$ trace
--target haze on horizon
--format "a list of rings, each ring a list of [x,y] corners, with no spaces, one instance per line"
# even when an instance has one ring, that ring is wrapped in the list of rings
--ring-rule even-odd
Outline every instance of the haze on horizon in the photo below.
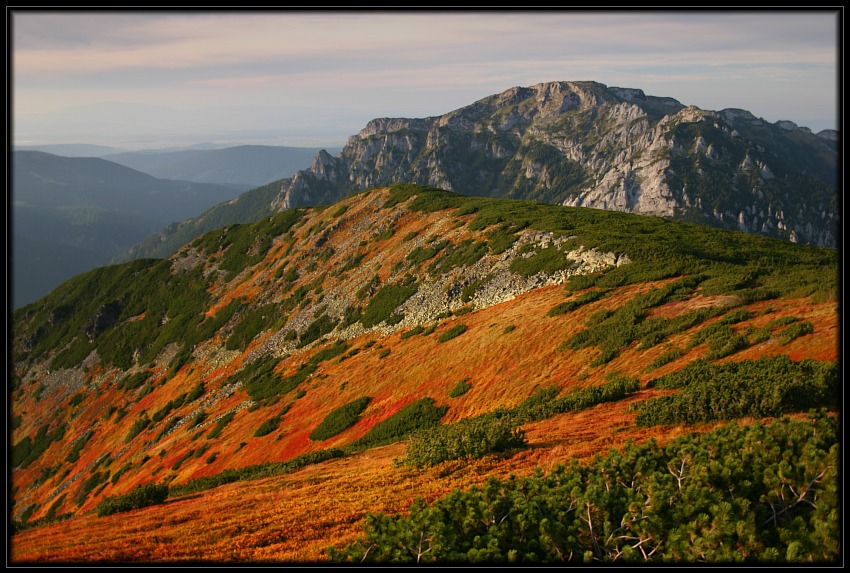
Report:
[[[11,110],[13,142],[17,146],[80,143],[139,149],[210,142],[340,148],[370,120],[380,117],[422,118],[441,115],[512,87],[555,81],[597,81],[607,85],[642,89],[648,95],[667,97],[708,110],[742,108],[769,122],[788,120],[814,131],[839,128],[839,10],[661,10],[446,11],[160,10],[115,11],[6,9],[11,44]]]

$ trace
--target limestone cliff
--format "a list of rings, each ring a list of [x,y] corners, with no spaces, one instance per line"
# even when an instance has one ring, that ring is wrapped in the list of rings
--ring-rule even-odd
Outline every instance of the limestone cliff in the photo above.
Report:
[[[648,96],[640,89],[610,87],[594,82],[550,82],[527,87],[515,87],[439,117],[414,119],[384,118],[372,120],[356,135],[351,137],[338,158],[320,152],[311,167],[284,181],[271,206],[274,210],[331,203],[354,192],[398,182],[413,182],[471,195],[532,200],[674,218],[820,245],[837,246],[837,137],[817,134],[785,120],[772,125],[744,110],[707,111],[667,98]]]

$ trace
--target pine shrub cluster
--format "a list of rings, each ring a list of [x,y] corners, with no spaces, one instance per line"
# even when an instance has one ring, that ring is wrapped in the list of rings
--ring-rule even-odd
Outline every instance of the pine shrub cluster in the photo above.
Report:
[[[167,485],[151,483],[144,485],[139,485],[128,494],[116,497],[108,497],[101,501],[97,506],[97,514],[101,517],[163,503],[167,498],[169,493],[169,489]]]
[[[327,549],[332,562],[508,565],[583,564],[685,564],[836,563],[840,556],[839,477],[838,421],[822,411],[813,411],[808,420],[796,421],[784,418],[767,425],[740,426],[734,423],[707,434],[684,435],[662,447],[653,440],[597,456],[590,464],[561,466],[545,475],[541,469],[528,478],[489,479],[484,485],[458,490],[430,505],[420,498],[403,514],[368,514],[363,535],[351,545]]]
[[[393,443],[406,438],[415,431],[435,426],[448,410],[448,406],[437,406],[433,398],[426,397],[416,401],[404,407],[387,419],[374,425],[367,434],[349,446],[350,450],[355,451]]]
[[[345,404],[329,413],[309,436],[312,441],[322,441],[338,435],[352,426],[359,420],[360,415],[365,409],[371,401],[371,397],[362,397]]]
[[[524,447],[526,443],[524,431],[519,426],[518,420],[505,411],[498,411],[484,415],[465,419],[450,425],[440,425],[414,433],[410,438],[405,463],[417,467],[432,466],[450,460],[478,458],[491,454],[505,452],[512,449]]]
[[[637,406],[636,424],[644,426],[700,422],[748,417],[776,417],[787,413],[805,411],[811,408],[835,406],[839,390],[839,371],[837,363],[820,362],[808,359],[793,363],[785,354],[760,359],[720,364],[713,364],[704,359],[698,359],[682,369],[651,381],[648,385],[663,389],[679,389],[675,394],[655,398]]]

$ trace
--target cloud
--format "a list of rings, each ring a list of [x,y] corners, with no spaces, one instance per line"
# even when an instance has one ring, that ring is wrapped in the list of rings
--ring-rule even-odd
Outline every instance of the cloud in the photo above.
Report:
[[[13,82],[16,113],[22,116],[105,100],[119,100],[186,108],[204,105],[344,106],[362,117],[396,114],[412,117],[440,114],[513,86],[560,80],[593,80],[612,85],[643,88],[648,94],[666,96],[709,109],[748,106],[751,101],[766,106],[755,115],[781,113],[785,117],[836,115],[837,12],[727,11],[404,11],[184,11],[23,11],[13,14]],[[800,85],[807,85],[812,97],[800,97]]]

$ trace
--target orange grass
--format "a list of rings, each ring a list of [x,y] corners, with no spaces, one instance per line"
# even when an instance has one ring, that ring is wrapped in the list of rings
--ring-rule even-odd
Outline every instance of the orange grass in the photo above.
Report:
[[[488,477],[528,476],[538,467],[546,471],[575,459],[585,463],[594,456],[622,446],[628,441],[642,442],[652,436],[662,444],[686,432],[711,430],[721,424],[703,424],[698,427],[637,428],[627,407],[631,401],[644,399],[652,393],[647,391],[623,402],[600,405],[582,412],[564,414],[525,426],[530,448],[506,457],[493,456],[469,462],[449,462],[424,470],[393,466],[393,460],[405,454],[404,442],[309,466],[284,476],[231,484],[170,500],[160,506],[99,518],[91,514],[13,535],[10,546],[11,564],[219,562],[238,563],[325,563],[325,550],[332,545],[340,547],[352,542],[362,534],[364,517],[369,513],[404,513],[417,497],[431,502],[458,488],[463,489],[482,484]]]
[[[450,407],[442,422],[449,423],[500,408],[513,408],[542,387],[557,385],[563,393],[601,383],[613,372],[636,376],[644,383],[706,354],[707,344],[688,350],[682,358],[648,373],[643,369],[671,345],[684,349],[693,333],[711,321],[670,337],[665,343],[647,350],[637,350],[637,341],[610,362],[597,368],[587,366],[599,352],[595,347],[574,352],[557,350],[561,343],[583,327],[588,316],[609,305],[619,305],[636,295],[662,283],[626,287],[604,300],[588,304],[567,315],[548,317],[546,312],[565,298],[562,286],[544,287],[488,309],[448,319],[430,336],[415,335],[402,340],[398,332],[369,349],[362,346],[371,334],[349,341],[349,346],[363,350],[340,363],[337,359],[321,363],[316,372],[296,389],[306,393],[296,400],[293,392],[282,397],[276,404],[251,411],[243,409],[201,456],[186,459],[175,473],[173,463],[207,442],[205,437],[214,426],[216,418],[244,404],[248,397],[243,389],[206,407],[207,420],[195,429],[186,424],[158,442],[148,446],[165,422],[153,424],[129,444],[122,443],[132,424],[144,410],[148,416],[204,380],[209,392],[236,370],[250,349],[227,365],[212,369],[200,363],[157,385],[149,395],[128,406],[128,413],[112,430],[95,434],[70,473],[87,476],[85,469],[94,462],[98,452],[123,452],[107,466],[114,472],[128,461],[134,465],[117,483],[89,496],[80,510],[92,510],[103,497],[127,494],[136,482],[168,479],[172,485],[233,468],[286,460],[321,449],[344,447],[366,434],[371,427],[417,399],[427,397]],[[838,329],[835,303],[812,304],[809,300],[771,300],[772,312],[764,314],[765,302],[750,306],[755,318],[734,325],[736,330],[752,326],[759,327],[780,316],[791,315],[814,322],[815,331],[782,347],[774,338],[723,359],[729,362],[788,352],[795,361],[807,357],[830,361],[838,358]],[[357,424],[322,443],[309,440],[309,435],[331,411],[364,395],[373,398]],[[31,493],[26,502],[41,504],[31,519],[36,519],[50,508],[49,496],[59,482],[47,480],[45,486]],[[281,361],[277,371],[282,375],[291,374],[319,350],[319,346]],[[256,430],[288,404],[293,404],[275,431],[263,437],[253,437]],[[113,387],[88,407],[103,411],[108,403],[121,403],[122,396]],[[438,336],[458,321],[469,329],[457,338],[439,344]],[[33,483],[39,470],[32,468],[15,472],[14,483]],[[467,379],[472,388],[461,397],[451,398],[448,394],[461,379]],[[44,455],[46,459],[63,459],[65,455],[55,443]],[[185,405],[172,415],[190,416],[200,405]],[[87,429],[72,420],[69,435],[80,435]],[[70,495],[58,513],[75,509]],[[380,346],[393,349],[389,356],[379,360]],[[68,491],[72,493],[83,484],[81,478]],[[692,308],[679,303],[678,312],[686,312]],[[517,326],[512,332],[503,332],[509,324]],[[207,460],[214,453],[219,454],[211,464]],[[143,455],[152,458],[142,465]]]
[[[320,562],[326,546],[349,543],[361,532],[365,513],[404,511],[418,495],[432,501],[455,488],[481,483],[489,476],[527,475],[537,466],[547,469],[574,459],[584,460],[632,440],[667,439],[699,427],[636,429],[627,403],[655,395],[646,389],[627,400],[526,425],[531,447],[506,459],[493,457],[471,462],[451,462],[423,471],[394,467],[393,459],[405,456],[404,443],[378,448],[305,468],[285,476],[228,485],[127,514],[96,518],[93,510],[103,497],[127,494],[137,483],[157,482],[178,485],[193,479],[257,464],[289,460],[301,454],[349,445],[406,405],[426,396],[449,407],[444,424],[498,409],[514,407],[543,387],[558,386],[562,393],[603,383],[612,372],[637,377],[643,384],[706,354],[707,344],[685,350],[692,335],[714,319],[675,335],[653,348],[640,350],[636,341],[604,366],[590,367],[600,351],[592,346],[575,352],[558,350],[562,342],[583,328],[593,312],[619,306],[637,295],[676,279],[625,287],[565,315],[547,316],[548,310],[568,299],[562,286],[542,287],[495,306],[442,321],[432,335],[401,338],[401,332],[379,339],[375,332],[347,341],[357,355],[322,362],[308,379],[275,403],[251,411],[246,389],[207,401],[273,333],[267,332],[221,364],[199,359],[163,382],[164,369],[157,370],[152,392],[143,398],[115,388],[114,375],[96,366],[88,376],[101,380],[75,413],[66,404],[79,389],[49,392],[39,402],[17,389],[13,400],[20,413],[48,408],[63,414],[68,428],[64,442],[52,444],[34,466],[13,472],[12,479],[18,505],[39,504],[30,520],[41,518],[54,503],[57,487],[74,479],[56,513],[76,512],[73,519],[17,533],[11,540],[11,562],[100,562],[237,561]],[[255,273],[214,287],[209,317],[234,299],[279,301],[288,294],[265,288],[267,274],[280,265],[296,264],[301,275],[291,287],[309,285],[325,272],[325,289],[352,288],[377,273],[383,283],[392,279],[391,269],[412,248],[402,240],[414,230],[420,240],[436,234],[455,242],[477,236],[442,213],[411,213],[400,209],[393,236],[371,246],[360,266],[335,277],[333,272],[359,251],[359,241],[385,228],[384,194],[376,193],[347,200],[350,209],[334,220],[332,210],[314,211],[292,231],[295,242],[311,242],[308,232],[321,220],[336,250],[323,266],[309,273],[305,262],[283,256],[289,242],[276,242]],[[734,330],[763,326],[777,317],[792,316],[812,322],[815,331],[782,346],[773,338],[723,359],[736,361],[783,353],[794,359],[839,360],[838,304],[800,299],[779,299],[748,305],[754,317],[733,326]],[[355,425],[321,443],[308,436],[334,409],[364,396],[373,398]],[[140,414],[150,416],[203,381],[206,396],[175,410],[125,445],[124,438]],[[99,468],[115,473],[126,464],[132,465],[117,482],[94,490],[79,508],[74,499],[102,451],[111,455]],[[34,487],[43,468],[64,461],[69,443],[90,428],[94,434],[66,475],[55,475]],[[694,297],[653,308],[649,316],[673,317],[698,308],[729,305],[730,297]],[[282,357],[274,371],[282,377],[293,373],[328,343]],[[171,417],[189,418],[203,408],[207,419],[196,428],[187,423],[155,442],[155,438]],[[653,360],[674,346],[684,350],[684,356],[649,373],[644,370]],[[12,444],[37,430],[36,416],[22,416],[21,425],[12,432]],[[275,432],[254,438],[259,426],[291,404]],[[218,417],[239,410],[216,440],[206,440]],[[110,405],[123,406],[127,415],[119,422],[94,423],[104,418]],[[440,334],[460,322],[468,330],[443,344],[438,342]],[[448,393],[464,378],[471,386],[466,394],[452,398]],[[208,444],[208,450],[172,469],[177,460]]]

